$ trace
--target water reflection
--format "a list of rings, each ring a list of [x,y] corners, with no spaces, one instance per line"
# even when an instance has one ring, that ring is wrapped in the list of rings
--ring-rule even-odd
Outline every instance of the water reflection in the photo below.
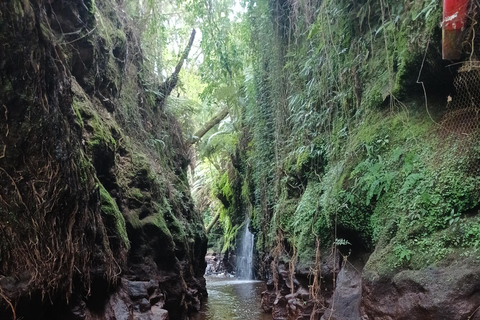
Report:
[[[249,320],[271,320],[272,316],[264,313],[261,307],[261,292],[265,290],[265,286],[262,281],[242,280],[236,280],[221,278],[207,278],[207,289],[209,295],[200,312],[192,317],[193,320],[232,320],[236,319]]]

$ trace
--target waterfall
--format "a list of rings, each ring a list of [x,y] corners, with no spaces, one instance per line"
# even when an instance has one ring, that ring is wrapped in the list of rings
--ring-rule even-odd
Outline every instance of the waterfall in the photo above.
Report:
[[[247,221],[240,245],[239,251],[237,254],[237,274],[238,278],[248,280],[253,280],[253,256],[254,240],[254,236],[249,230],[249,219]]]

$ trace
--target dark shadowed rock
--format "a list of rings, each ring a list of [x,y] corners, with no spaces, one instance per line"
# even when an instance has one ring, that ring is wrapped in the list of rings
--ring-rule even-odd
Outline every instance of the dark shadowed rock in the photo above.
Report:
[[[72,317],[75,320],[84,320],[86,317],[86,308],[87,310],[86,304],[84,301],[80,300],[81,301],[76,301],[72,303],[71,311]]]
[[[1,138],[0,171],[0,319],[45,320],[49,319],[112,320],[131,320],[135,312],[144,319],[164,319],[168,313],[176,320],[186,320],[190,311],[199,309],[201,300],[206,294],[204,274],[207,241],[201,217],[194,208],[186,175],[189,145],[185,141],[174,117],[158,110],[142,82],[136,80],[145,60],[139,46],[142,32],[131,21],[123,1],[110,0],[58,1],[36,0],[32,1],[0,1],[0,104],[2,116],[0,126]],[[144,137],[160,138],[168,151],[159,153]],[[150,305],[165,306],[167,310],[150,310]],[[132,115],[130,110],[142,110]]]
[[[153,314],[153,319],[158,320],[169,320],[169,318],[168,311],[159,307],[160,306],[152,306],[151,310],[152,316]]]
[[[138,305],[141,312],[145,312],[151,309],[150,301],[145,298],[143,298],[139,303]]]
[[[287,300],[285,296],[279,296],[275,301],[273,304],[273,308],[272,313],[273,319],[278,320],[286,320],[288,315],[287,306],[288,301]]]
[[[146,281],[128,281],[127,285],[128,287],[129,296],[130,296],[132,300],[142,299],[144,298],[148,298],[149,294],[148,293],[148,289],[153,286],[150,282]]]

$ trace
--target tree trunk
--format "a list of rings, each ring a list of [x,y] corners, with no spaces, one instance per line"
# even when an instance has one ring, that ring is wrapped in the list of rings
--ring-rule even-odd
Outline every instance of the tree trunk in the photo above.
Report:
[[[178,76],[180,72],[184,62],[187,58],[192,47],[196,32],[194,28],[191,33],[189,41],[180,59],[175,68],[174,72],[160,85],[159,89],[159,93],[156,100],[156,106],[161,110],[164,108],[166,99],[171,93],[176,86],[178,82]]]
[[[230,108],[226,107],[223,109],[212,118],[201,128],[197,131],[195,133],[188,141],[190,144],[194,144],[200,140],[211,128],[217,124],[227,116],[229,112],[229,109]]]

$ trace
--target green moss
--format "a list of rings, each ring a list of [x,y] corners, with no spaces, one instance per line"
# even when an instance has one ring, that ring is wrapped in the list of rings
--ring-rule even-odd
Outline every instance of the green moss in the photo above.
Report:
[[[308,151],[304,151],[298,155],[296,163],[296,169],[297,171],[301,171],[304,165],[308,163],[310,159],[310,152]]]
[[[90,14],[95,15],[95,14],[97,11],[96,1],[95,0],[91,0],[90,3],[90,7],[88,8],[90,13]]]
[[[94,113],[92,120],[91,118],[88,123],[93,129],[93,136],[86,142],[92,147],[101,144],[105,144],[114,150],[116,149],[117,145],[116,140],[113,138],[111,128],[105,121],[100,118],[98,114]],[[119,132],[119,130],[116,131]]]
[[[40,29],[43,37],[49,41],[56,41],[55,37],[49,25],[47,25],[44,23],[40,23]]]
[[[144,199],[144,195],[143,194],[140,190],[141,189],[135,188],[128,188],[126,192],[126,197],[129,198],[134,198],[139,201],[141,201]]]
[[[111,117],[110,115],[104,114],[105,111],[102,105],[94,105],[78,83],[74,82],[72,85],[72,90],[74,93],[72,107],[76,115],[76,120],[78,124],[85,128],[89,132],[86,143],[92,148],[93,148],[99,145],[105,145],[115,151],[117,147],[117,143],[112,134],[112,130],[118,133],[122,132],[115,121]],[[95,101],[99,104],[101,102]]]
[[[152,221],[163,233],[167,235],[173,239],[172,235],[169,229],[168,228],[164,218],[162,214],[157,214]]]
[[[377,243],[375,252],[371,257],[368,268],[376,269],[385,274],[389,274],[399,268],[421,269],[431,264],[437,263],[453,254],[457,254],[460,247],[466,250],[476,250],[478,239],[473,237],[467,242],[469,231],[459,231],[465,225],[470,232],[475,223],[467,223],[468,219],[461,222],[460,218],[478,205],[477,191],[480,186],[479,178],[469,176],[468,163],[472,163],[469,156],[456,151],[456,144],[447,140],[437,141],[429,132],[432,123],[425,123],[423,115],[416,114],[417,119],[412,116],[399,121],[397,117],[382,120],[387,126],[380,125],[376,128],[391,128],[389,144],[377,153],[365,154],[365,160],[359,162],[353,173],[355,180],[355,188],[345,190],[353,196],[349,207],[350,211],[364,199],[373,211],[369,223],[372,230],[372,240]],[[448,148],[439,148],[439,144],[448,144]],[[362,221],[360,214],[355,220]]]
[[[76,122],[79,126],[83,128],[84,125],[83,120],[81,114],[81,104],[79,100],[74,97],[72,105],[76,118]]]
[[[182,243],[186,238],[185,227],[179,220],[171,211],[172,210],[166,210],[163,215],[163,219],[165,220],[171,235],[175,243]]]
[[[14,8],[14,13],[22,18],[24,17],[24,12],[22,4],[22,1],[18,0],[14,0],[13,2]]]
[[[98,183],[99,187],[101,204],[101,208],[102,214],[112,217],[115,221],[115,229],[117,234],[121,239],[126,247],[129,248],[130,244],[126,228],[125,220],[117,205],[115,201],[104,187],[99,181]]]
[[[118,50],[123,50],[126,48],[127,42],[127,38],[125,33],[120,29],[115,29],[114,32],[114,36],[113,34],[115,43],[114,48]]]
[[[109,82],[109,86],[116,91],[117,93],[120,87],[120,83],[121,79],[120,76],[122,72],[121,71],[118,67],[115,61],[111,56],[107,64],[106,72],[106,76]]]
[[[472,238],[461,245],[470,250],[477,245],[474,223],[463,234],[452,230],[449,223],[478,206],[479,179],[469,172],[467,163],[478,161],[436,136],[435,124],[425,110],[423,92],[417,81],[424,58],[429,73],[440,75],[437,37],[440,8],[438,1],[420,1],[384,1],[382,9],[371,2],[324,1],[312,24],[307,27],[296,21],[299,35],[273,11],[259,6],[250,13],[262,22],[251,27],[254,36],[252,70],[254,80],[245,85],[253,87],[251,101],[246,101],[244,123],[248,130],[248,146],[238,150],[245,159],[247,173],[241,171],[241,190],[237,190],[231,175],[224,173],[218,184],[219,193],[232,198],[239,192],[251,210],[258,243],[266,250],[275,247],[279,230],[285,235],[286,241],[297,248],[302,260],[308,260],[316,236],[325,240],[321,244],[332,245],[335,230],[340,230],[365,251],[375,250],[370,265],[383,274],[402,268],[423,268],[426,264],[438,262],[456,252],[459,239]],[[269,29],[268,13],[272,15],[280,26],[292,34],[281,35]],[[232,212],[227,212],[225,234],[231,234],[236,226]],[[287,16],[289,8],[282,8],[280,14]]]
[[[440,261],[456,250],[451,244],[460,240],[445,241],[445,239],[457,239],[445,231],[458,213],[466,212],[477,206],[476,190],[480,187],[479,179],[468,176],[468,157],[460,158],[454,143],[450,148],[438,148],[439,141],[429,133],[434,123],[421,111],[389,113],[372,112],[357,130],[348,137],[345,155],[329,163],[319,182],[310,181],[300,198],[287,198],[284,189],[275,211],[272,233],[279,227],[288,234],[289,241],[297,247],[302,261],[307,261],[311,257],[314,238],[311,231],[322,239],[322,243],[329,243],[334,222],[338,228],[357,234],[362,241],[361,245],[365,251],[377,246],[378,258],[374,253],[371,264],[386,274],[400,268],[424,268],[426,264]],[[479,241],[474,235],[474,228],[470,228],[471,241],[464,246],[472,246]],[[423,259],[425,251],[431,259]],[[413,108],[416,104],[412,102],[408,105]]]
[[[385,233],[384,238],[379,241],[378,247],[370,258],[366,268],[368,270],[375,270],[380,277],[386,276],[390,276],[400,269],[406,269],[421,270],[429,266],[441,264],[444,260],[457,260],[463,257],[477,257],[480,250],[479,223],[479,218],[478,217],[464,217],[453,223],[447,228],[431,234],[427,235],[422,232],[421,226],[411,226],[411,231],[407,233],[401,232]]]
[[[172,234],[167,225],[167,223],[165,219],[165,213],[162,209],[161,205],[155,202],[153,204],[155,211],[152,215],[142,220],[138,220],[138,216],[136,218],[138,222],[138,227],[142,226],[146,224],[152,224],[159,228],[160,231],[169,238],[173,239]]]
[[[8,97],[8,96],[12,96],[14,91],[13,89],[12,82],[8,79],[4,79],[6,78],[2,79],[2,86],[3,84],[2,90],[2,94]]]
[[[89,185],[89,182],[91,178],[92,180],[91,173],[94,171],[93,166],[88,157],[82,152],[80,154],[79,164],[80,180],[83,185]]]

